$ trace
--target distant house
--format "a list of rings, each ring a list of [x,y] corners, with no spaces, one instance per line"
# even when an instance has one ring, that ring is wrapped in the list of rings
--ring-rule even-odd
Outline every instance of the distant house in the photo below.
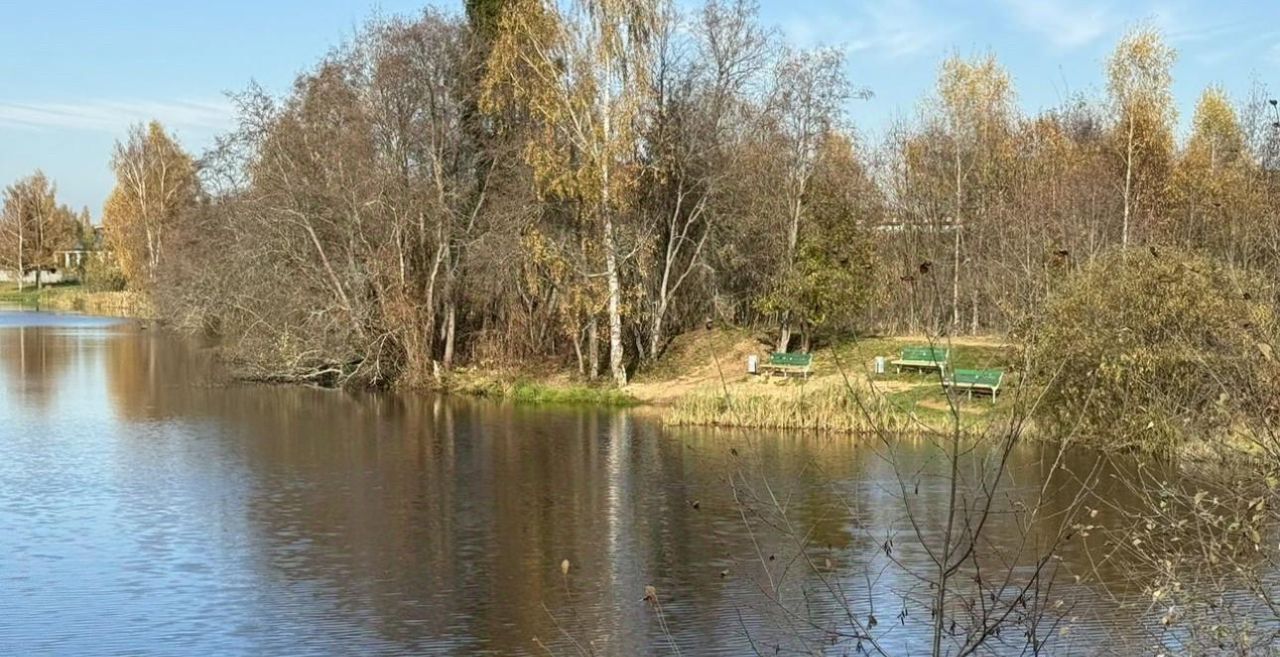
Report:
[[[44,285],[55,284],[71,280],[76,280],[78,273],[74,270],[55,268],[44,268],[40,273],[40,283]],[[0,271],[0,282],[17,283],[18,279],[16,271],[6,269]],[[24,285],[30,285],[34,286],[37,282],[37,273],[34,269],[26,272],[22,279]]]
[[[106,250],[105,232],[102,226],[91,226],[92,233],[77,248],[55,251],[54,255],[56,266],[44,267],[40,273],[41,282],[48,284],[79,280],[86,264],[94,258],[100,257]],[[17,282],[17,271],[0,271],[0,282]],[[32,284],[36,283],[36,273],[34,269],[24,273],[23,282]]]
[[[97,249],[88,249],[80,248],[78,249],[64,250],[55,252],[55,257],[61,268],[68,270],[79,270],[87,263],[90,258],[95,256],[101,252]]]
[[[84,267],[92,258],[99,257],[106,249],[106,239],[104,227],[99,225],[96,226],[84,226],[88,229],[81,239],[81,243],[78,248],[59,251],[55,252],[55,258],[61,268],[71,277],[77,277]]]

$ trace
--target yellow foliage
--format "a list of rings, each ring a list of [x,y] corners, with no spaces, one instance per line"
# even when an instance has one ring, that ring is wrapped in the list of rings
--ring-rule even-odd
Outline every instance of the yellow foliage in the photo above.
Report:
[[[159,123],[154,121],[146,126],[139,125],[132,128],[125,143],[117,142],[112,162],[117,181],[103,208],[103,224],[109,245],[115,252],[126,278],[134,285],[149,286],[162,257],[164,244],[173,227],[194,204],[198,191],[195,163],[165,131]]]

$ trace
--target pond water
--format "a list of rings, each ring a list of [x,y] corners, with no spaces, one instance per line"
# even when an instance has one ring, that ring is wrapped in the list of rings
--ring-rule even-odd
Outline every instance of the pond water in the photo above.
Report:
[[[844,597],[861,622],[876,614],[878,641],[893,654],[927,653],[927,611],[903,601],[921,591],[907,571],[927,565],[927,555],[911,546],[896,473],[926,470],[936,453],[927,445],[900,444],[895,456],[848,438],[669,429],[642,414],[583,408],[535,408],[421,395],[368,394],[230,383],[201,348],[127,321],[3,311],[0,324],[0,655],[493,655],[772,654],[796,647],[787,637],[841,624]],[[1062,622],[1041,629],[1057,655],[1098,650],[1131,619],[1074,575],[1097,573],[1080,541],[1070,541],[1056,567]],[[936,536],[945,522],[943,478],[908,476],[917,521],[926,536]],[[1040,489],[1046,465],[1044,447],[1015,450],[1008,483],[1014,496]],[[1013,516],[995,515],[989,537],[1009,548],[1028,538]],[[1024,643],[1008,639],[979,654],[1022,653]],[[831,636],[830,654],[856,654],[855,642]],[[1075,455],[1068,462],[1077,473],[1094,469],[1097,456]],[[897,551],[887,560],[884,541],[897,532]],[[654,586],[662,611],[643,599]],[[786,508],[787,527],[768,527],[779,515]]]

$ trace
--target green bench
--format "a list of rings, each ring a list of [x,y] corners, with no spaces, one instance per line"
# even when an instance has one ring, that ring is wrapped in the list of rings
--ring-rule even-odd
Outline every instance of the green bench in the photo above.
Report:
[[[949,363],[949,349],[941,347],[921,346],[911,346],[903,349],[898,359],[890,361],[899,373],[905,368],[946,370]]]
[[[982,370],[956,369],[944,379],[943,386],[962,391],[967,391],[971,399],[974,391],[990,393],[993,404],[1002,384],[1004,371],[996,369],[992,370]]]
[[[778,374],[784,376],[796,375],[807,379],[811,371],[813,357],[812,353],[780,353],[776,352],[770,354],[767,360],[758,366],[761,374]]]

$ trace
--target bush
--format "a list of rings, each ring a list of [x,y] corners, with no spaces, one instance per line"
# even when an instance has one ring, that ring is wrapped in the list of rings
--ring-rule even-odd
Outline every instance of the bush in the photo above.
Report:
[[[97,292],[108,292],[121,291],[125,289],[127,281],[113,253],[102,252],[89,257],[84,265],[82,281],[86,289]]]
[[[1250,414],[1272,413],[1278,369],[1271,350],[1276,324],[1273,308],[1257,300],[1266,298],[1260,281],[1197,256],[1152,250],[1110,254],[1066,280],[1048,300],[1041,315],[1029,323],[1022,341],[1026,345],[1031,381],[1044,387],[1038,415],[1042,425],[1060,436],[1074,433],[1101,446],[1166,451],[1193,437],[1206,439],[1225,436]]]

